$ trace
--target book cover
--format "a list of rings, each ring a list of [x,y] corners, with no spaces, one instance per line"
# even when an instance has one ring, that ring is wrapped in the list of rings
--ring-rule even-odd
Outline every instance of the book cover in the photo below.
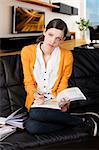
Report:
[[[8,118],[2,117],[0,117],[0,124],[2,125],[6,125],[6,124],[16,127],[23,129],[24,129],[23,125],[24,121],[27,117],[27,113],[22,111],[22,108],[20,108],[14,112],[7,117]]]

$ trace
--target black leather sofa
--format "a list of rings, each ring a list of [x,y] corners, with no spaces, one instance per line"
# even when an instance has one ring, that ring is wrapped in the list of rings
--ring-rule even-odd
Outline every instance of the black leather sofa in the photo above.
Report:
[[[32,135],[28,134],[25,130],[19,130],[15,133],[11,135],[7,138],[4,141],[0,142],[0,150],[33,150],[56,150],[54,149],[63,150],[94,150],[98,150],[99,148],[99,133],[97,137],[92,137],[81,128],[73,128],[71,129],[66,129],[48,134],[38,135]],[[77,47],[72,51],[74,58],[73,72],[69,81],[69,86],[78,86],[83,92],[87,98],[87,101],[78,101],[73,102],[70,107],[70,112],[89,112],[87,111],[99,112],[99,50],[97,49],[86,49],[86,46],[80,46],[82,47]],[[12,53],[14,54],[8,52],[7,54],[6,52],[4,57],[2,52],[0,58],[0,116],[7,116],[14,111],[19,108],[23,106],[24,108],[26,93],[24,89],[23,78],[23,74],[21,61],[20,56],[20,52]],[[98,118],[97,121],[98,123]]]
[[[95,41],[99,40],[99,25],[95,25],[97,26],[90,26],[88,27],[89,29],[90,37],[91,43],[94,39]]]

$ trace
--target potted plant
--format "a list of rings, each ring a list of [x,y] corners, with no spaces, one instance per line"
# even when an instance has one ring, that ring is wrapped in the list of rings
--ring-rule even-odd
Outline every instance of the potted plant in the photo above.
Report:
[[[78,24],[78,27],[82,34],[82,37],[84,40],[85,36],[85,32],[88,28],[90,26],[90,22],[88,18],[88,20],[83,19],[85,18],[80,18],[80,20],[75,22]]]

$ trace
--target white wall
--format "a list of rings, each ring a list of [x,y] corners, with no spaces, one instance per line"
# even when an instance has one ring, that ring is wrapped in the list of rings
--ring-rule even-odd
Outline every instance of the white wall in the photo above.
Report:
[[[80,0],[52,0],[52,2],[59,2],[70,5],[70,6],[74,6],[74,7],[78,8],[79,14],[79,15],[77,15],[73,16],[59,13],[55,13],[51,11],[51,8],[49,8],[37,5],[31,4],[20,2],[19,2],[16,0],[0,0],[0,37],[10,37],[8,36],[16,37],[14,36],[36,35],[37,33],[33,34],[35,33],[21,34],[11,34],[11,26],[12,22],[11,17],[12,16],[11,13],[11,6],[15,5],[16,6],[20,6],[30,8],[32,8],[36,10],[45,11],[45,25],[52,19],[56,17],[63,19],[67,24],[69,29],[69,31],[73,31],[76,32],[76,38],[79,38],[80,35],[79,34],[78,27],[76,23],[74,22],[80,18],[80,15],[82,16],[84,14],[80,12],[83,12],[85,8],[83,10],[83,2],[85,2],[85,0],[80,1]],[[47,2],[49,1],[47,0],[43,0]]]

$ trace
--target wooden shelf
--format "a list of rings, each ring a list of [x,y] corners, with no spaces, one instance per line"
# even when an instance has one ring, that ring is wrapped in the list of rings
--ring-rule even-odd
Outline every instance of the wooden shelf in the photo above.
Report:
[[[18,0],[16,1],[23,2],[33,4],[34,4],[47,7],[52,8],[59,8],[59,6],[47,3],[48,2],[44,2],[41,0]]]

